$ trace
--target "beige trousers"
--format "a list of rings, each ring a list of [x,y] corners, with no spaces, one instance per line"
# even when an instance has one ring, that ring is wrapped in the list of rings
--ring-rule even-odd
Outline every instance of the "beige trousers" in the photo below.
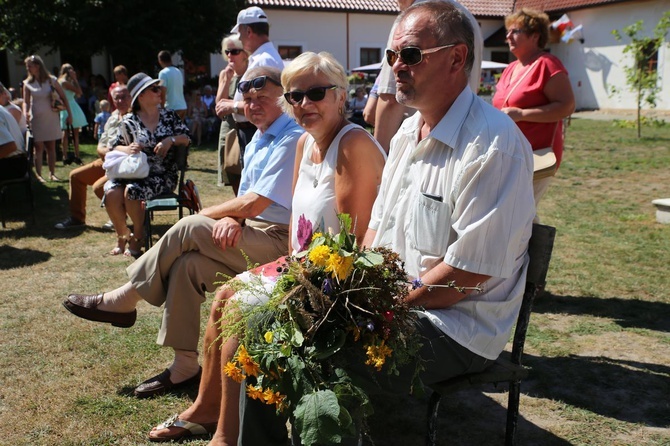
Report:
[[[264,264],[288,253],[288,226],[252,220],[247,220],[237,247],[223,250],[212,242],[212,230],[216,220],[196,214],[182,219],[167,231],[153,247],[127,268],[128,278],[145,301],[156,306],[165,305],[162,322],[157,341],[161,345],[183,350],[198,351],[200,330],[200,308],[205,299],[205,292],[213,292],[218,286],[214,283],[225,280],[219,273],[232,277],[247,270],[247,262],[242,253],[246,254],[252,263]]]

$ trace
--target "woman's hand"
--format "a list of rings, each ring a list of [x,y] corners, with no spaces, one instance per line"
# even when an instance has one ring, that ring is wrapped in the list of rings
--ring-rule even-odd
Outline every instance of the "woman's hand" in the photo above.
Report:
[[[70,113],[68,113],[68,115],[66,119],[66,123],[69,125],[72,125],[73,121]]]
[[[515,122],[521,121],[523,117],[522,115],[524,111],[520,108],[516,107],[505,107],[501,109],[501,111],[506,114]]]
[[[154,153],[159,156],[163,158],[166,156],[170,148],[172,147],[173,143],[171,138],[165,138],[165,139],[157,144],[154,149]]]
[[[124,146],[121,145],[114,147],[114,150],[118,150],[131,155],[136,154],[142,151],[142,146],[135,142],[134,142],[127,146]]]
[[[215,245],[224,250],[229,247],[235,247],[237,244],[242,234],[242,226],[237,220],[229,217],[225,217],[215,222],[212,232],[212,239]]]

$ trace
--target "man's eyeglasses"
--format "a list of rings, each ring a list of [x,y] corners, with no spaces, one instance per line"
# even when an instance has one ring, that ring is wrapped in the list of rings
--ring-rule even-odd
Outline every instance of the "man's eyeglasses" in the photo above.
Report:
[[[325,96],[327,90],[333,90],[339,88],[335,85],[329,85],[331,86],[314,87],[306,91],[291,91],[284,94],[284,97],[289,104],[296,105],[301,104],[306,96],[311,102],[317,102],[323,100]]]
[[[417,47],[406,47],[397,51],[387,48],[385,51],[387,63],[392,67],[399,57],[403,63],[409,66],[417,65],[422,62],[424,54],[430,54],[441,50],[455,46],[458,43],[452,43],[452,44],[431,48],[425,49],[421,49]]]
[[[227,56],[234,55],[238,55],[244,50],[240,49],[228,49],[224,50],[224,52]]]
[[[261,90],[266,85],[267,79],[273,83],[278,86],[282,86],[279,82],[270,77],[266,76],[261,76],[255,78],[251,80],[241,81],[238,86],[238,91],[243,94],[247,93],[252,87],[256,90]]]

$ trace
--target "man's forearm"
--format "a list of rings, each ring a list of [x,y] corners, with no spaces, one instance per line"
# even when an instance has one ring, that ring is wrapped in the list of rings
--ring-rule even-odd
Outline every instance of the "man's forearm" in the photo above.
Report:
[[[467,289],[462,292],[454,288],[444,287],[430,287],[430,285],[445,285],[452,281],[454,282],[455,286],[462,287],[471,288],[484,283],[490,278],[490,276],[474,273],[452,267],[443,262],[425,273],[421,278],[424,286],[412,290],[406,300],[410,304],[414,306],[419,306],[429,309],[438,309],[448,307],[467,297],[472,292],[476,292],[471,289]]]
[[[230,217],[238,219],[254,218],[261,214],[272,202],[271,200],[252,192],[250,192],[241,196],[217,205],[204,208],[198,214],[215,219],[220,219],[226,217]]]
[[[396,101],[395,96],[391,94],[380,94],[377,103],[375,121],[377,125],[374,130],[374,137],[384,149],[388,153],[390,146],[390,142],[402,123],[406,107]]]

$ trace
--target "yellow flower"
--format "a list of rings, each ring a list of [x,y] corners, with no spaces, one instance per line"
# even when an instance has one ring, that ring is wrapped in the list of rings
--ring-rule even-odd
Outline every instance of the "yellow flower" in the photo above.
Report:
[[[223,369],[224,373],[229,377],[240,384],[244,378],[241,369],[238,368],[234,362],[228,361]]]
[[[278,392],[274,392],[270,389],[268,387],[263,393],[263,400],[264,400],[266,404],[275,404],[278,408],[285,398],[286,397]]]
[[[385,358],[391,355],[392,349],[385,345],[383,340],[379,346],[371,345],[367,347],[366,354],[368,358],[365,364],[372,366],[378,371],[380,371],[385,362]]]
[[[265,341],[269,344],[270,343],[272,343],[273,337],[273,332],[271,331],[267,331],[264,336]]]
[[[310,250],[308,257],[310,261],[317,266],[325,266],[329,258],[330,254],[330,248],[324,245],[320,245]]]
[[[345,280],[349,274],[352,268],[354,259],[353,256],[341,256],[337,253],[332,253],[329,257],[327,262],[325,272],[332,272],[332,277],[337,279],[341,281]]]
[[[319,232],[315,232],[312,236],[312,238],[311,240],[313,241],[318,238],[323,236],[323,233]]]
[[[253,399],[263,400],[263,392],[261,388],[253,386],[254,385],[248,384],[247,383],[246,389],[248,396]]]
[[[251,357],[243,344],[241,344],[238,349],[237,356],[237,360],[241,367],[243,368],[246,375],[255,376],[259,375],[260,369],[256,362]]]

